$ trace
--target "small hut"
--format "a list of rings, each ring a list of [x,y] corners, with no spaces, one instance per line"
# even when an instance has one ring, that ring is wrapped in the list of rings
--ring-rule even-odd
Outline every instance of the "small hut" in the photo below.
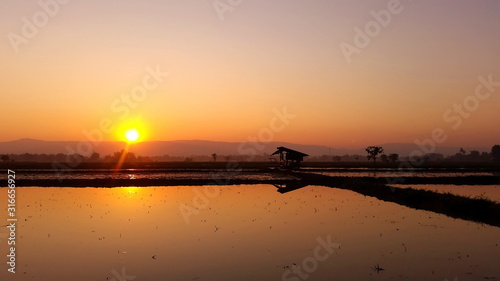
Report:
[[[279,155],[280,159],[280,163],[281,162],[283,167],[288,168],[295,169],[293,168],[299,169],[300,167],[300,162],[303,161],[303,158],[310,155],[301,152],[284,147],[277,147],[277,151],[272,154],[273,155]]]

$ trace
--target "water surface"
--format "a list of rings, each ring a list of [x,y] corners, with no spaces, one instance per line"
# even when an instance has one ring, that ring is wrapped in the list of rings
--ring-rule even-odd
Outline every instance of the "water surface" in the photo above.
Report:
[[[0,280],[113,280],[122,271],[138,280],[297,280],[287,271],[312,261],[321,240],[330,240],[337,245],[328,255],[321,248],[320,255],[328,257],[323,261],[316,261],[315,269],[307,273],[307,280],[454,280],[483,280],[487,278],[500,278],[498,263],[500,256],[500,228],[450,218],[430,212],[412,209],[361,195],[351,191],[311,185],[282,195],[271,185],[243,185],[219,187],[40,188],[36,187],[18,188],[18,227],[17,272],[14,276],[6,271],[6,241],[0,237],[1,253]],[[6,220],[6,204],[3,204],[1,220]],[[1,188],[0,198],[7,198],[6,189]],[[180,211],[180,207],[195,212],[190,215]],[[375,272],[376,265],[385,270]],[[0,233],[5,235],[6,229],[2,228]]]

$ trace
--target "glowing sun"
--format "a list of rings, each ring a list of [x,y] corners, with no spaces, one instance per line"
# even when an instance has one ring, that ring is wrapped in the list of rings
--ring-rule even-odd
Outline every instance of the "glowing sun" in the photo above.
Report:
[[[139,136],[139,132],[135,129],[131,129],[127,131],[126,131],[125,135],[126,139],[130,142],[134,142],[134,141],[138,140]]]

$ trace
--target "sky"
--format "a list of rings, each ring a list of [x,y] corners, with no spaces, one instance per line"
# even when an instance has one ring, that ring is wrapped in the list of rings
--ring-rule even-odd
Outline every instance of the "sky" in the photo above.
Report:
[[[500,142],[499,118],[500,94],[500,2],[495,0],[476,1],[452,0],[351,1],[323,0],[313,1],[213,0],[119,0],[100,1],[92,0],[52,0],[30,1],[5,0],[0,2],[0,31],[1,141],[29,138],[45,140],[122,140],[127,128],[137,128],[142,141],[164,140],[261,141],[281,141],[351,148],[387,143],[408,143],[431,140],[442,146],[491,146]],[[439,142],[432,136],[436,128],[442,132]]]

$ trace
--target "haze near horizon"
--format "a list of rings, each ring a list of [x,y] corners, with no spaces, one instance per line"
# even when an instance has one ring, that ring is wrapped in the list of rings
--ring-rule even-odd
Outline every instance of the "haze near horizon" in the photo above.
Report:
[[[2,141],[30,138],[51,141],[72,141],[87,140],[89,134],[101,131],[103,140],[123,141],[131,129],[138,130],[137,141],[192,139],[233,142],[250,141],[277,141],[350,148],[386,143],[412,143],[433,138],[437,128],[445,146],[492,147],[500,138],[500,131],[495,130],[498,118],[500,79],[500,17],[500,3],[496,1],[373,1],[366,3],[347,1],[204,1],[200,2],[172,1],[45,1],[7,1],[0,3],[0,32],[5,37],[0,43],[0,81],[3,86]]]

